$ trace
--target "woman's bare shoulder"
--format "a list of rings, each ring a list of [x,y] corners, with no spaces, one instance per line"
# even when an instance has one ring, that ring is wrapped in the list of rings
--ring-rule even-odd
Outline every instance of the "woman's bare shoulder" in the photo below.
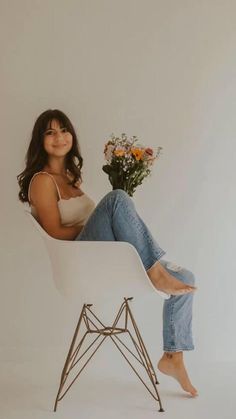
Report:
[[[54,180],[53,180],[51,175],[46,172],[38,172],[37,174],[36,172],[32,178],[31,183],[31,187],[37,188],[43,186],[49,186],[54,184]]]
[[[35,174],[33,178],[32,179],[30,189],[30,195],[31,201],[34,201],[38,199],[43,197],[48,196],[48,194],[52,195],[53,193],[56,197],[57,193],[54,180],[53,180],[52,176],[51,176],[45,172],[40,172],[36,174]]]

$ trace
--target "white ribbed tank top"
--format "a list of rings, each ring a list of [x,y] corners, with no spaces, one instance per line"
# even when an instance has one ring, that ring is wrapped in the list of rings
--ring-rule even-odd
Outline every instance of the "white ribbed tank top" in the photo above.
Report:
[[[60,190],[53,176],[47,172],[43,171],[35,173],[31,179],[28,190],[28,198],[30,203],[30,191],[32,182],[35,176],[39,174],[44,173],[51,177],[55,184],[59,198],[58,203],[59,210],[61,218],[61,223],[65,226],[80,225],[84,225],[96,206],[94,202],[88,195],[84,193],[80,196],[73,197],[66,199],[61,198]],[[37,212],[35,207],[30,204],[32,214],[37,220]]]

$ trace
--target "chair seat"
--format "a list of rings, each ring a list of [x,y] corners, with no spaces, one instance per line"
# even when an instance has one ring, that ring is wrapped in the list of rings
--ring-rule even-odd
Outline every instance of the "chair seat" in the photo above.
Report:
[[[29,211],[26,211],[27,215],[40,234],[46,246],[51,263],[52,274],[56,287],[60,294],[70,300],[76,300],[77,302],[103,304],[111,300],[115,300],[119,301],[125,297],[133,297],[137,298],[154,292],[163,298],[168,298],[168,295],[156,289],[149,278],[143,265],[140,257],[134,246],[127,242],[113,241],[72,241],[54,239],[46,233]]]

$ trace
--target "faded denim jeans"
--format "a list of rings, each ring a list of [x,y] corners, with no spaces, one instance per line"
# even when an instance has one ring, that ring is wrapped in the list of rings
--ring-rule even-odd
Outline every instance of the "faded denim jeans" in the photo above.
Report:
[[[148,270],[155,262],[159,261],[170,274],[188,285],[194,285],[195,281],[193,273],[170,262],[160,260],[165,253],[152,236],[149,230],[136,211],[133,201],[125,191],[118,189],[110,192],[104,196],[88,219],[84,227],[75,240],[96,241],[123,241],[128,242],[135,247],[139,255],[146,270]],[[172,296],[168,299],[164,301],[163,312],[163,349],[167,352],[174,352],[194,349],[192,337],[192,314],[193,292],[178,296]]]

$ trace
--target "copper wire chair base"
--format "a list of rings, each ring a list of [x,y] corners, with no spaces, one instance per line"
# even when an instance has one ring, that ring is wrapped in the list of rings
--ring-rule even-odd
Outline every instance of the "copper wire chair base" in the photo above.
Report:
[[[158,381],[151,361],[135,320],[130,308],[129,302],[133,298],[125,298],[119,309],[112,326],[108,327],[103,324],[93,312],[91,308],[93,304],[84,304],[74,334],[72,341],[61,375],[60,383],[54,407],[54,413],[57,409],[58,402],[64,397],[98,349],[107,338],[109,336],[114,344],[151,395],[158,402],[159,408],[159,412],[164,412],[159,394],[157,388]],[[96,345],[92,353],[69,384],[68,383],[70,374],[72,370],[82,359],[87,352]],[[145,369],[149,384],[148,386],[127,356],[130,355]],[[130,339],[135,353],[122,341],[119,335],[126,334]],[[94,334],[95,337],[92,343],[81,353],[87,336]],[[83,325],[85,325],[85,332],[79,342],[77,342],[79,333]],[[119,320],[124,321],[124,327],[117,327]],[[127,326],[132,326],[133,335]]]

